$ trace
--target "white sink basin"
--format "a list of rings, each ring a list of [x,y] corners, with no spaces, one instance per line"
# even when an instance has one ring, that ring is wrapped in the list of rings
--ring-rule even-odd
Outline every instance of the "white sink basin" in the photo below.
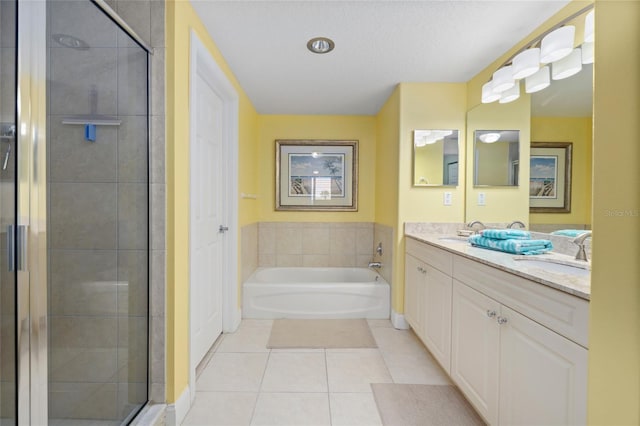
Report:
[[[589,276],[590,274],[589,263],[571,263],[559,259],[547,258],[533,258],[526,256],[517,256],[513,259],[523,266],[528,267],[535,267],[547,271],[578,276]]]

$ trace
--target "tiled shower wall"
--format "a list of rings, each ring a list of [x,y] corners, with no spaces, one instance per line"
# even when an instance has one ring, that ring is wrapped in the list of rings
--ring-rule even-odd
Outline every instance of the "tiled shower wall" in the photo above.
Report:
[[[151,259],[150,280],[150,374],[149,399],[153,402],[165,402],[165,282],[166,248],[165,239],[166,225],[165,221],[166,195],[165,150],[165,0],[105,0],[132,28],[137,34],[153,48],[153,54],[149,56],[150,62],[150,171],[150,255]]]
[[[70,22],[74,23],[75,36],[85,39],[92,48],[85,52],[86,62],[80,66],[64,56],[74,53],[61,47],[50,63],[53,97],[65,102],[50,105],[49,125],[51,132],[49,158],[50,224],[50,330],[53,346],[50,353],[50,417],[118,418],[130,402],[146,399],[147,382],[138,380],[132,383],[132,377],[143,377],[146,366],[146,350],[135,351],[137,343],[147,339],[147,280],[150,285],[151,345],[150,400],[164,402],[165,183],[164,120],[164,0],[107,1],[135,31],[155,49],[150,57],[151,71],[149,112],[151,116],[150,149],[147,153],[145,78],[145,55],[123,36],[86,18],[96,7],[88,1],[56,2],[56,7],[50,17],[50,33],[65,33]],[[99,127],[96,144],[87,144],[82,138],[82,126],[62,126],[61,115],[88,113],[87,69],[105,73],[98,82],[97,114],[118,114],[124,120],[119,129]],[[145,202],[150,197],[150,252],[146,252],[147,231]],[[142,72],[143,79],[132,86],[124,86],[125,77]],[[151,158],[149,183],[146,172],[147,155]],[[151,265],[150,277],[145,273],[149,254]],[[83,106],[82,111],[69,110],[73,106]]]
[[[353,223],[349,222],[335,223],[268,222],[260,222],[258,226],[258,265],[262,267],[282,266],[287,267],[303,266],[308,267],[366,267],[373,257],[374,223]]]

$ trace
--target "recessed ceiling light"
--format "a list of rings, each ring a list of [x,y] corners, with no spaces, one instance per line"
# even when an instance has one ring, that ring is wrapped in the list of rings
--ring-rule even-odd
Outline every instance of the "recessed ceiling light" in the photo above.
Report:
[[[307,44],[307,47],[311,52],[319,54],[324,54],[329,52],[333,50],[336,44],[330,39],[325,37],[316,37],[309,40]]]

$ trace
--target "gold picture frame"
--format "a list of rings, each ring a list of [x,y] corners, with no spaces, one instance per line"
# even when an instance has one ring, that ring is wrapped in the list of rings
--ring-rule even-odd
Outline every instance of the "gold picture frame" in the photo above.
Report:
[[[358,140],[276,140],[276,157],[275,210],[280,211],[357,211],[358,175]]]
[[[572,142],[531,142],[530,160],[529,197],[530,213],[571,213]]]

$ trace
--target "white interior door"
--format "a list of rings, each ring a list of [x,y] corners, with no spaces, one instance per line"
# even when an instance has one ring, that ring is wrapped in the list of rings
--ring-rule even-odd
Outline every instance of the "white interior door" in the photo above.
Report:
[[[196,71],[195,88],[195,111],[190,112],[195,119],[191,131],[195,133],[191,139],[191,185],[190,200],[191,208],[190,257],[191,261],[190,276],[191,312],[192,318],[191,327],[191,357],[192,365],[196,365],[200,362],[222,331],[223,246],[225,235],[220,229],[221,225],[226,225],[223,215],[223,205],[226,173],[223,151],[223,102],[208,79],[205,72]]]

